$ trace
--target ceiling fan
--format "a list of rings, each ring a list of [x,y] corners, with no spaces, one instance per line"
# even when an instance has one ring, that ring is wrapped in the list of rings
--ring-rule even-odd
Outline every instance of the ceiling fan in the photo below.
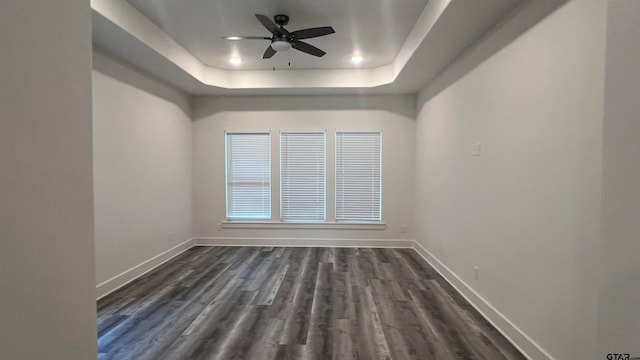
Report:
[[[292,48],[314,56],[321,57],[327,53],[320,49],[300,40],[323,36],[335,33],[334,29],[330,26],[311,28],[290,32],[283,27],[289,23],[289,16],[280,14],[274,16],[274,21],[264,15],[254,14],[264,27],[272,33],[272,37],[252,36],[228,36],[222,38],[228,40],[270,40],[271,43],[264,53],[262,58],[265,59],[271,58],[276,52],[282,52],[287,51]]]

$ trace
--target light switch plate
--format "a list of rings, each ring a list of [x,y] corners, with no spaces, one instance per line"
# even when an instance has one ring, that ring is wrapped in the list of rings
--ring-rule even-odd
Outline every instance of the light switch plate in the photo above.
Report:
[[[472,156],[480,156],[481,154],[481,144],[479,143],[474,143],[472,147]]]

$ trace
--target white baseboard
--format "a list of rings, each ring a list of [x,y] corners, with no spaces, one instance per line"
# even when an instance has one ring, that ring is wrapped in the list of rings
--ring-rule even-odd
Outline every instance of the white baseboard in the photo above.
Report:
[[[414,249],[446,280],[488,321],[519,350],[529,359],[544,360],[554,360],[554,358],[550,355],[481,296],[438,259],[416,241],[412,241]]]
[[[98,300],[150,271],[183,252],[189,249],[193,246],[193,239],[189,239],[178,245],[138,265],[133,267],[110,279],[97,285],[96,290]]]
[[[405,239],[344,239],[322,238],[310,238],[306,239],[294,238],[249,238],[227,237],[197,237],[193,239],[194,241],[194,246],[249,246],[272,247],[360,247],[383,248],[414,248],[414,241]]]

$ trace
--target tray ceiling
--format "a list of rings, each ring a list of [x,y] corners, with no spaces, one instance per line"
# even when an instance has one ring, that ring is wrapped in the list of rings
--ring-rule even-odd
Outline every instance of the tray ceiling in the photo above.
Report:
[[[242,0],[91,0],[93,40],[96,47],[194,95],[255,95],[362,94],[367,93],[390,94],[413,94],[428,86],[430,93],[453,82],[519,36],[568,0],[334,0]],[[338,33],[308,41],[329,53],[320,59],[292,51],[275,55],[273,60],[263,61],[260,56],[269,43],[228,42],[219,38],[228,35],[267,35],[253,13],[262,13],[270,16],[280,13],[291,15],[288,30],[327,25],[333,26]],[[364,62],[358,66],[350,63],[351,55],[364,56]],[[243,63],[236,67],[228,63],[231,56],[241,56]]]
[[[293,1],[273,0],[226,0],[222,1],[200,0],[177,1],[173,0],[129,0],[127,1],[207,66],[225,69],[259,70],[290,67],[296,69],[313,69],[374,68],[392,62],[425,7],[427,0],[297,0]],[[293,50],[277,54],[271,59],[262,60],[262,54],[271,42],[264,40],[230,41],[221,39],[222,36],[233,35],[270,36],[269,32],[256,20],[254,13],[265,14],[271,18],[277,14],[290,15],[290,21],[286,28],[291,31],[310,27],[331,26],[336,30],[335,34],[306,41],[328,53],[324,57],[318,58]],[[239,68],[229,63],[229,57],[241,57],[242,64]],[[351,57],[357,54],[365,59],[360,65],[353,65]]]

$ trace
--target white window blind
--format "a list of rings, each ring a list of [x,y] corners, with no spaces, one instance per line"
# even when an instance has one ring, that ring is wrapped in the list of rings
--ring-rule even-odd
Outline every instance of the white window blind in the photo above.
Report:
[[[336,221],[381,222],[381,132],[336,132]]]
[[[281,221],[325,221],[326,205],[326,185],[325,136],[325,132],[282,132],[280,141],[281,155],[280,159],[281,163]]]
[[[270,133],[227,133],[226,137],[227,155],[227,172],[226,176],[227,188],[227,219],[271,219],[271,172],[270,149]]]

